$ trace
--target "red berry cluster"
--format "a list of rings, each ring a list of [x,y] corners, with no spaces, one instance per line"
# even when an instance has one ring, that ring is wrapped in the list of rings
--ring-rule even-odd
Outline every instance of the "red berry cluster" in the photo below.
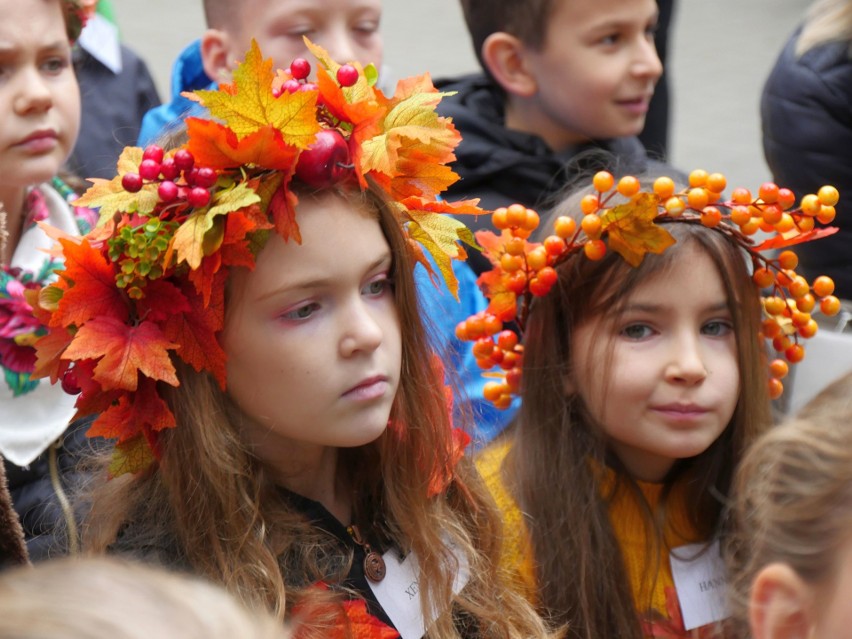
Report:
[[[279,86],[273,86],[273,96],[280,97],[285,91],[292,94],[301,91],[316,91],[319,87],[314,83],[308,81],[311,71],[311,63],[303,58],[296,58],[291,63],[288,70],[290,77]],[[341,87],[351,87],[357,82],[359,74],[356,68],[350,64],[344,64],[337,71],[337,80]]]
[[[169,157],[164,157],[164,150],[156,145],[150,145],[143,151],[143,158],[139,166],[138,173],[130,172],[123,174],[121,183],[124,189],[131,193],[139,192],[146,183],[159,183],[157,190],[159,199],[166,204],[184,201],[192,207],[199,208],[207,205],[211,198],[211,189],[216,183],[218,176],[215,170],[207,167],[195,167],[194,157],[188,150],[180,149]]]

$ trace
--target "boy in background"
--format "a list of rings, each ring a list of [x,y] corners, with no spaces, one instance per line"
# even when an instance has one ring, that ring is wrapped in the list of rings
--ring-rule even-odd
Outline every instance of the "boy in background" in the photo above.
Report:
[[[618,163],[619,170],[634,173],[644,172],[650,160],[636,136],[642,131],[649,104],[663,69],[653,44],[659,10],[654,0],[461,0],[463,11],[483,73],[440,82],[439,89],[458,93],[441,102],[441,114],[452,118],[463,137],[453,169],[463,178],[449,189],[449,198],[478,197],[483,208],[491,209],[517,202],[536,209],[544,206],[583,170],[597,170],[601,165],[584,166],[585,151],[595,148]],[[471,263],[478,272],[488,267],[477,254]],[[484,217],[470,226],[489,224]]]
[[[312,41],[328,50],[333,59],[346,62],[355,60],[365,65],[371,63],[381,69],[383,49],[379,31],[382,0],[203,0],[207,29],[203,35],[184,49],[173,66],[171,91],[172,101],[148,112],[144,118],[137,145],[144,147],[181,123],[188,115],[198,115],[204,110],[198,104],[181,96],[181,92],[207,88],[223,80],[228,80],[237,60],[242,60],[254,37],[265,57],[271,57],[276,68],[288,66],[293,59],[308,56],[302,36],[308,36]]]

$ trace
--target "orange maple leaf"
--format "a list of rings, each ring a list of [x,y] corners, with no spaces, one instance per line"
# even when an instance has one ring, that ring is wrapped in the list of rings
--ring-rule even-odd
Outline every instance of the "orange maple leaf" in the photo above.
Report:
[[[179,346],[167,340],[156,323],[144,321],[136,326],[129,326],[123,321],[110,317],[95,317],[80,327],[62,358],[71,360],[84,359],[98,360],[93,377],[103,388],[133,391],[137,388],[139,372],[154,380],[160,380],[175,386],[179,385],[168,351]]]
[[[123,322],[128,318],[129,308],[121,290],[115,286],[115,266],[105,258],[101,251],[94,249],[85,239],[78,244],[72,241],[60,239],[65,257],[65,269],[59,273],[68,286],[58,303],[58,309],[51,321],[52,325],[68,326],[73,324],[79,326],[95,317],[108,317]]]
[[[260,231],[271,229],[272,225],[258,207],[251,207],[246,210],[229,214],[226,219],[225,226],[225,234],[222,244],[221,252],[223,265],[232,266],[238,266],[253,269],[255,264],[255,256],[261,247],[261,243],[245,239],[250,234],[256,234]]]
[[[301,149],[305,149],[313,142],[320,127],[316,117],[317,91],[299,91],[291,94],[285,90],[278,98],[271,92],[274,77],[272,59],[264,59],[256,41],[252,39],[251,47],[243,62],[238,65],[233,74],[233,84],[222,86],[220,91],[202,90],[184,95],[203,104],[214,118],[221,119],[240,141],[265,127],[271,127],[280,131],[288,142]]]
[[[68,367],[68,363],[61,360],[61,355],[73,339],[73,335],[64,328],[53,328],[45,335],[41,337],[35,342],[36,360],[32,378],[42,378],[49,377],[51,382],[55,384]]]
[[[298,148],[286,143],[280,131],[271,126],[265,126],[239,140],[232,130],[216,122],[197,118],[186,119],[188,139],[187,148],[193,155],[197,163],[215,169],[226,169],[250,164],[270,169],[290,171],[295,163]]]
[[[296,206],[298,202],[298,198],[291,190],[287,188],[288,180],[285,180],[274,194],[269,205],[269,212],[273,220],[276,232],[287,242],[291,237],[296,243],[301,244],[301,237],[298,225],[296,221]]]
[[[797,233],[786,237],[781,234],[766,240],[754,248],[755,251],[763,251],[773,249],[779,249],[818,239],[832,235],[840,230],[836,227],[824,227],[801,233]]]
[[[349,635],[344,631],[348,630],[342,627],[335,636],[341,639],[350,636],[354,639],[397,639],[400,635],[396,630],[369,613],[364,600],[358,599],[344,602],[343,606],[349,622],[348,627]]]
[[[642,262],[645,254],[649,252],[659,254],[676,242],[668,231],[654,222],[658,213],[657,198],[653,193],[642,193],[629,203],[613,207],[601,215],[602,228],[607,233],[609,248],[619,253],[631,266],[636,267]]]

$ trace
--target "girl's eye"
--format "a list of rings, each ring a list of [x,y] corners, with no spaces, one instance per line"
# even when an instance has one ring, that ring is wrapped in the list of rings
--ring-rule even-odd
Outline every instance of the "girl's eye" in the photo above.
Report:
[[[732,332],[733,328],[729,321],[717,320],[706,323],[702,328],[702,333],[709,336],[723,336]]]
[[[377,32],[379,28],[378,22],[368,22],[366,23],[360,23],[354,26],[354,30],[362,34],[371,35]]]
[[[631,340],[639,340],[644,339],[652,335],[653,331],[649,326],[642,324],[634,324],[628,326],[621,330],[621,335]]]
[[[605,36],[600,39],[600,43],[604,45],[614,45],[618,42],[620,37],[619,34],[614,33]]]
[[[284,314],[283,317],[288,320],[299,321],[310,318],[320,307],[318,303],[312,302],[298,307]]]
[[[69,66],[70,63],[65,59],[57,57],[45,61],[43,65],[44,70],[50,73],[55,74],[59,73]]]
[[[371,281],[362,288],[362,294],[369,296],[376,297],[380,296],[388,290],[390,286],[390,280],[386,277],[382,277]]]

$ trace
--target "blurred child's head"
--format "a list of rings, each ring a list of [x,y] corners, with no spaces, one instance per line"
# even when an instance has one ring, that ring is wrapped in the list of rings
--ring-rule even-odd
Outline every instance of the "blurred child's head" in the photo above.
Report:
[[[357,61],[365,65],[372,63],[379,69],[382,63],[383,45],[379,29],[381,17],[381,0],[239,0],[203,0],[208,29],[202,39],[202,54],[205,70],[210,77],[218,81],[232,71],[236,61],[243,59],[253,37],[266,55],[272,58],[276,66],[284,68],[295,58],[309,56],[303,40],[304,35],[328,51],[332,59],[342,63]]]
[[[71,152],[78,134],[80,117],[80,95],[71,60],[71,46],[68,39],[63,2],[59,0],[0,0],[0,89],[0,201],[13,207],[12,199],[22,197],[22,188],[50,179],[56,174]]]
[[[541,435],[561,439],[569,437],[585,439],[592,449],[605,450],[633,478],[660,481],[682,460],[709,465],[724,475],[731,474],[725,463],[763,422],[766,378],[758,335],[760,324],[759,298],[741,248],[720,233],[695,223],[673,222],[663,226],[677,241],[660,255],[647,254],[640,265],[634,268],[612,250],[600,261],[591,261],[580,252],[557,268],[558,283],[532,306],[525,336],[523,388],[525,422],[551,423],[558,432]],[[545,415],[570,415],[571,431],[566,433],[561,419],[538,420]],[[553,214],[577,210],[575,196]]]
[[[648,105],[662,70],[653,39],[658,12],[655,0],[531,0],[519,2],[512,0],[462,0],[464,12],[481,65],[506,93],[506,127],[540,135],[555,151],[591,140],[637,135],[643,129]]]
[[[838,411],[830,402],[824,402],[824,410],[813,412],[807,420],[798,419],[772,429],[752,446],[738,471],[733,508],[733,533],[728,548],[733,618],[740,635],[764,639],[801,636],[820,639],[852,637],[852,614],[849,603],[852,598],[852,413],[847,409]],[[852,382],[851,376],[840,382],[848,395]]]
[[[66,558],[8,571],[0,577],[0,639],[82,639],[205,638],[282,639],[288,635],[282,625],[260,610],[249,611],[222,588],[193,577],[175,574],[151,567],[107,558]]]

